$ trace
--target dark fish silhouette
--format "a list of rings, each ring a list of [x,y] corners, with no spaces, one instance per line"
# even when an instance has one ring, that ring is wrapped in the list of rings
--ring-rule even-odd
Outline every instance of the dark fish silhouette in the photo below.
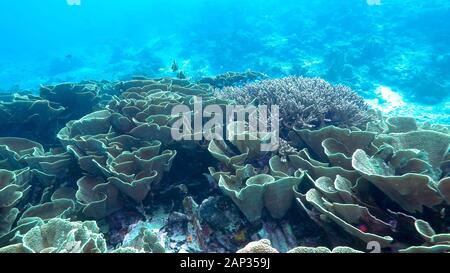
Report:
[[[179,68],[177,63],[175,62],[177,61],[173,61],[171,68],[173,72],[177,72]]]
[[[177,74],[177,78],[182,79],[186,79],[187,78],[184,72],[182,71],[181,71]]]

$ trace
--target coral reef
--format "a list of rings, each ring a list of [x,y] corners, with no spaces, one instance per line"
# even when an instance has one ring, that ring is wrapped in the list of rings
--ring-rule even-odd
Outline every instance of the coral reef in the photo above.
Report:
[[[264,207],[268,209],[273,217],[278,218],[282,218],[289,209],[293,201],[292,187],[299,184],[302,179],[302,173],[295,174],[294,176],[279,176],[271,170],[267,170],[267,162],[262,161],[266,158],[266,161],[270,158],[270,154],[261,152],[261,144],[266,141],[267,136],[263,135],[257,136],[252,141],[249,137],[250,132],[245,130],[245,125],[236,127],[244,129],[244,131],[236,131],[236,137],[231,142],[235,149],[228,147],[224,141],[211,141],[208,149],[216,159],[217,159],[224,165],[224,169],[229,169],[233,172],[216,171],[214,168],[210,168],[210,173],[218,182],[219,188],[236,203],[246,216],[248,220],[252,222],[260,219]],[[241,154],[229,154],[234,150],[238,150]],[[230,123],[229,127],[236,126],[235,123]],[[241,134],[246,136],[241,139]]]
[[[15,94],[4,100],[0,101],[0,121],[2,125],[0,129],[0,136],[13,136],[29,138],[34,140],[43,142],[45,144],[53,144],[55,139],[55,133],[58,129],[58,125],[65,108],[62,107],[41,98],[31,95],[21,95]],[[48,125],[43,128],[42,124]],[[63,122],[60,123],[63,127]]]
[[[364,253],[348,247],[337,247],[332,250],[325,247],[300,247],[302,246],[291,249],[287,253],[299,254],[314,253]],[[279,253],[278,249],[273,248],[269,240],[264,239],[259,241],[251,242],[243,248],[237,251],[237,253],[261,253],[259,254],[268,253]]]
[[[99,94],[99,87],[94,84],[80,84],[66,83],[53,86],[42,86],[40,90],[40,97],[64,107],[65,111],[62,114],[66,116],[67,120],[71,120],[78,119],[87,114],[93,112],[94,108],[98,103],[100,99]]]
[[[298,78],[293,77],[241,85],[254,75],[226,74],[211,82],[195,83],[185,79],[137,77],[129,81],[111,82],[86,82],[42,87],[40,97],[29,94],[16,95],[0,103],[0,108],[7,126],[35,126],[23,131],[3,129],[0,139],[0,252],[65,253],[98,253],[227,252],[250,253],[342,253],[376,251],[411,253],[412,252],[450,252],[450,226],[448,212],[450,201],[450,126],[421,123],[410,117],[385,117],[370,110],[361,98],[344,86],[333,86],[320,79]],[[202,106],[217,105],[222,109],[233,103],[281,105],[284,129],[283,140],[270,151],[263,151],[262,145],[268,145],[274,133],[252,132],[245,121],[228,121],[222,129],[227,138],[210,140],[197,136],[206,132],[187,131],[184,139],[177,141],[171,137],[172,127],[180,116],[171,113],[173,106],[183,105],[190,109],[184,114],[189,117],[195,116],[195,104],[201,100]],[[238,85],[217,90],[217,85]],[[40,127],[41,123],[49,124],[48,132]]]
[[[205,77],[198,81],[200,83],[208,84],[215,88],[222,88],[232,86],[238,86],[243,85],[247,83],[268,78],[268,76],[262,73],[253,71],[248,71],[243,73],[233,72],[229,72],[213,77]]]
[[[237,253],[279,253],[279,251],[272,247],[270,241],[264,239],[256,242],[252,242],[247,245],[242,249],[238,250]]]
[[[59,130],[63,128],[67,122],[78,119],[103,107],[117,91],[110,82],[101,82],[89,81],[78,83],[66,83],[53,86],[42,86],[40,90],[40,95],[15,93],[4,97],[0,100],[0,121],[3,126],[0,129],[0,136],[13,136],[26,138],[39,142],[45,147],[53,148],[59,144],[55,136]]]
[[[106,242],[103,237],[94,221],[78,222],[72,222],[58,218],[54,218],[45,223],[42,222],[38,225],[37,225],[20,237],[21,243],[10,246],[0,249],[0,252],[37,253],[99,253],[106,252]]]
[[[312,131],[305,129],[297,130],[293,133],[301,140],[300,144],[305,145],[321,159],[330,165],[316,170],[308,171],[308,178],[314,186],[309,190],[297,191],[298,200],[304,209],[322,225],[336,224],[346,232],[365,243],[376,241],[383,248],[396,248],[400,244],[403,230],[414,230],[414,221],[405,221],[406,213],[422,217],[430,221],[440,221],[445,215],[448,197],[447,187],[448,179],[446,170],[440,168],[448,159],[450,140],[450,134],[430,130],[417,124],[411,125],[412,120],[402,118],[395,121],[406,124],[395,128],[403,127],[404,133],[392,133],[388,130],[378,134],[358,131],[347,131],[333,127],[325,128],[318,131]],[[290,164],[296,164],[300,156],[292,156]],[[444,220],[442,228],[444,233],[448,231]],[[436,233],[432,229],[428,229],[430,234]]]

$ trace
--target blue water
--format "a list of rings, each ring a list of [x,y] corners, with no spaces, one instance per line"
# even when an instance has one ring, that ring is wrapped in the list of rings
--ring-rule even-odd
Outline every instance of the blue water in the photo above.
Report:
[[[2,0],[0,4],[0,91],[9,92],[25,89],[37,89],[40,84],[91,79],[121,80],[138,74],[155,77],[173,75],[169,67],[175,59],[188,77],[195,79],[228,71],[244,71],[250,69],[265,73],[272,77],[291,75],[318,76],[334,83],[349,85],[376,106],[389,105],[391,97],[382,96],[380,87],[390,90],[402,100],[399,114],[412,114],[450,124],[450,2],[446,0],[380,0],[380,5],[369,5],[367,0],[115,0],[81,0],[81,5],[68,5],[67,0]]]

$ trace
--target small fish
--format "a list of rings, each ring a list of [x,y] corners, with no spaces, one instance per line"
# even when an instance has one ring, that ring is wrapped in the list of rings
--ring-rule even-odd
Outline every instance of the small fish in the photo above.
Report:
[[[73,55],[71,54],[69,54],[65,56],[65,58],[70,59],[74,58],[73,57]]]
[[[172,72],[177,72],[179,68],[177,63],[175,62],[177,61],[173,61],[172,66],[171,65]]]

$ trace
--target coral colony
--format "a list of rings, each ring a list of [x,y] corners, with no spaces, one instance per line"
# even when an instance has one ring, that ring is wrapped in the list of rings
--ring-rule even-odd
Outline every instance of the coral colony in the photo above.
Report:
[[[450,251],[448,206],[450,201],[450,126],[418,122],[410,117],[384,116],[367,105],[361,97],[347,87],[331,84],[319,78],[290,77],[278,79],[260,78],[253,73],[230,73],[197,81],[173,78],[153,78],[138,77],[127,81],[66,83],[41,87],[40,94],[12,94],[2,97],[0,104],[1,134],[15,137],[0,137],[0,252],[65,253],[71,252],[98,253],[227,252],[250,253],[329,253],[381,251],[409,253]],[[253,106],[280,122],[279,144],[273,149],[262,149],[278,131],[273,120],[265,119],[266,130],[252,130],[248,112],[239,119],[225,119],[227,106]],[[222,138],[205,138],[205,125],[212,116],[217,118],[211,128],[223,134]],[[174,132],[180,132],[185,138],[173,139]],[[279,113],[270,112],[271,106],[279,106]]]
[[[202,97],[192,97],[193,103],[192,111],[187,105],[179,105],[172,108],[171,115],[173,117],[179,116],[179,119],[172,124],[171,133],[172,139],[176,141],[185,140],[191,140],[200,141],[205,140],[209,141],[216,140],[232,140],[239,140],[243,141],[247,139],[254,141],[258,140],[258,136],[264,135],[267,141],[261,144],[260,150],[265,151],[273,151],[279,148],[279,109],[278,105],[271,105],[269,110],[266,105],[258,105],[257,107],[253,105],[208,105],[203,109]],[[248,134],[239,134],[244,130],[248,131]],[[224,126],[226,124],[233,125],[233,126]],[[193,120],[190,120],[193,112]],[[204,119],[209,119],[205,122],[204,123]],[[225,127],[227,132],[225,135]]]
[[[366,0],[162,1],[90,0],[26,1],[10,0],[0,4],[0,28],[4,42],[0,44],[0,258],[3,253],[234,253],[411,253],[450,253],[450,27],[450,0]],[[188,254],[178,267],[214,269],[218,260],[197,259]],[[255,260],[262,269],[271,267],[270,255],[262,255]],[[228,255],[230,266],[245,263],[245,255]]]

